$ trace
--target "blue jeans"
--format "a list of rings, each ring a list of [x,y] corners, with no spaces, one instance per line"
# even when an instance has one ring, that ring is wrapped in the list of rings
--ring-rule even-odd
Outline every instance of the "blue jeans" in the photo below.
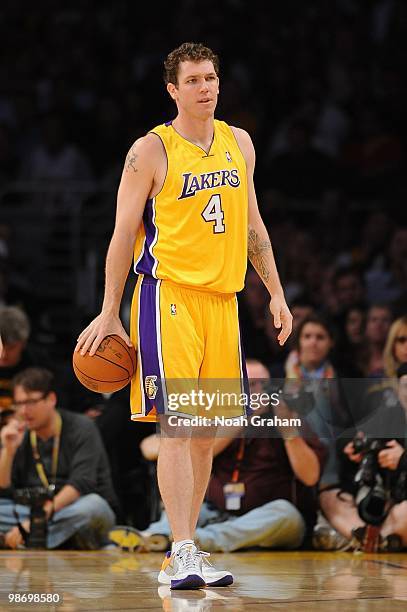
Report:
[[[97,494],[93,493],[81,497],[72,503],[55,513],[48,524],[47,549],[53,549],[61,545],[74,535],[78,538],[78,547],[85,548],[98,548],[104,544],[108,532],[113,526],[115,522],[115,515],[107,502]],[[0,498],[0,532],[7,532],[18,524],[13,510],[16,509],[20,522],[30,518],[30,507],[16,504],[12,500],[5,498]]]
[[[268,548],[276,548],[295,549],[301,545],[306,531],[305,521],[295,506],[286,500],[278,499],[267,503],[240,516],[230,516],[226,521],[209,523],[207,522],[220,516],[220,512],[204,502],[199,515],[196,536],[200,546],[204,549],[211,552],[219,551],[226,552],[257,546]],[[158,533],[170,536],[171,530],[166,513],[163,511],[160,520],[149,525],[146,531],[150,533]]]

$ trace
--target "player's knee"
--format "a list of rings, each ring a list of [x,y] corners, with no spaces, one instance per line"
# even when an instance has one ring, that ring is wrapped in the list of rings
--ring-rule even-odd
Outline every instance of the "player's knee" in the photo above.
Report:
[[[198,452],[206,453],[212,451],[214,445],[215,439],[214,437],[197,436],[199,437],[191,437],[191,447]]]
[[[163,436],[160,438],[159,455],[164,455],[162,454],[167,452],[180,449],[184,449],[190,445],[190,438],[184,437],[169,437]]]

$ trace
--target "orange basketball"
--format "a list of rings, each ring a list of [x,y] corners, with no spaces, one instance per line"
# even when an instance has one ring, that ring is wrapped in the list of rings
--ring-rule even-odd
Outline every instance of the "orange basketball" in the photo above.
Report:
[[[129,347],[123,339],[117,335],[109,335],[104,338],[94,355],[90,356],[88,352],[83,356],[78,352],[73,352],[73,368],[77,378],[84,386],[93,391],[100,393],[111,393],[119,390],[126,386],[130,381],[134,374],[136,369],[136,353],[134,347]]]

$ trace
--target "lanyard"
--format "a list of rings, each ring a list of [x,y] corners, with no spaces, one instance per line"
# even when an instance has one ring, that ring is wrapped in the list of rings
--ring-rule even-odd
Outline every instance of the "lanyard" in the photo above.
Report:
[[[56,432],[54,436],[52,455],[52,485],[55,489],[57,471],[60,442],[60,438],[62,426],[62,419],[60,413],[56,412]],[[38,475],[44,487],[49,488],[50,486],[38,448],[36,432],[32,431],[30,433],[30,440],[34,459],[36,463],[36,467]]]
[[[239,447],[236,456],[236,461],[234,470],[233,470],[231,482],[233,483],[237,483],[239,479],[239,473],[241,464],[244,456],[245,448],[245,439],[241,437]]]

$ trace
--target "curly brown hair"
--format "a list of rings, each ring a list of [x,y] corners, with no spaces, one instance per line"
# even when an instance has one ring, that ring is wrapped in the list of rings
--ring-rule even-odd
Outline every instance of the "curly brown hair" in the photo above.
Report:
[[[200,43],[186,42],[181,45],[177,48],[169,53],[164,63],[164,80],[166,84],[171,83],[178,85],[178,72],[180,63],[184,61],[188,61],[198,62],[208,60],[212,62],[217,76],[219,73],[219,57],[209,48]]]

